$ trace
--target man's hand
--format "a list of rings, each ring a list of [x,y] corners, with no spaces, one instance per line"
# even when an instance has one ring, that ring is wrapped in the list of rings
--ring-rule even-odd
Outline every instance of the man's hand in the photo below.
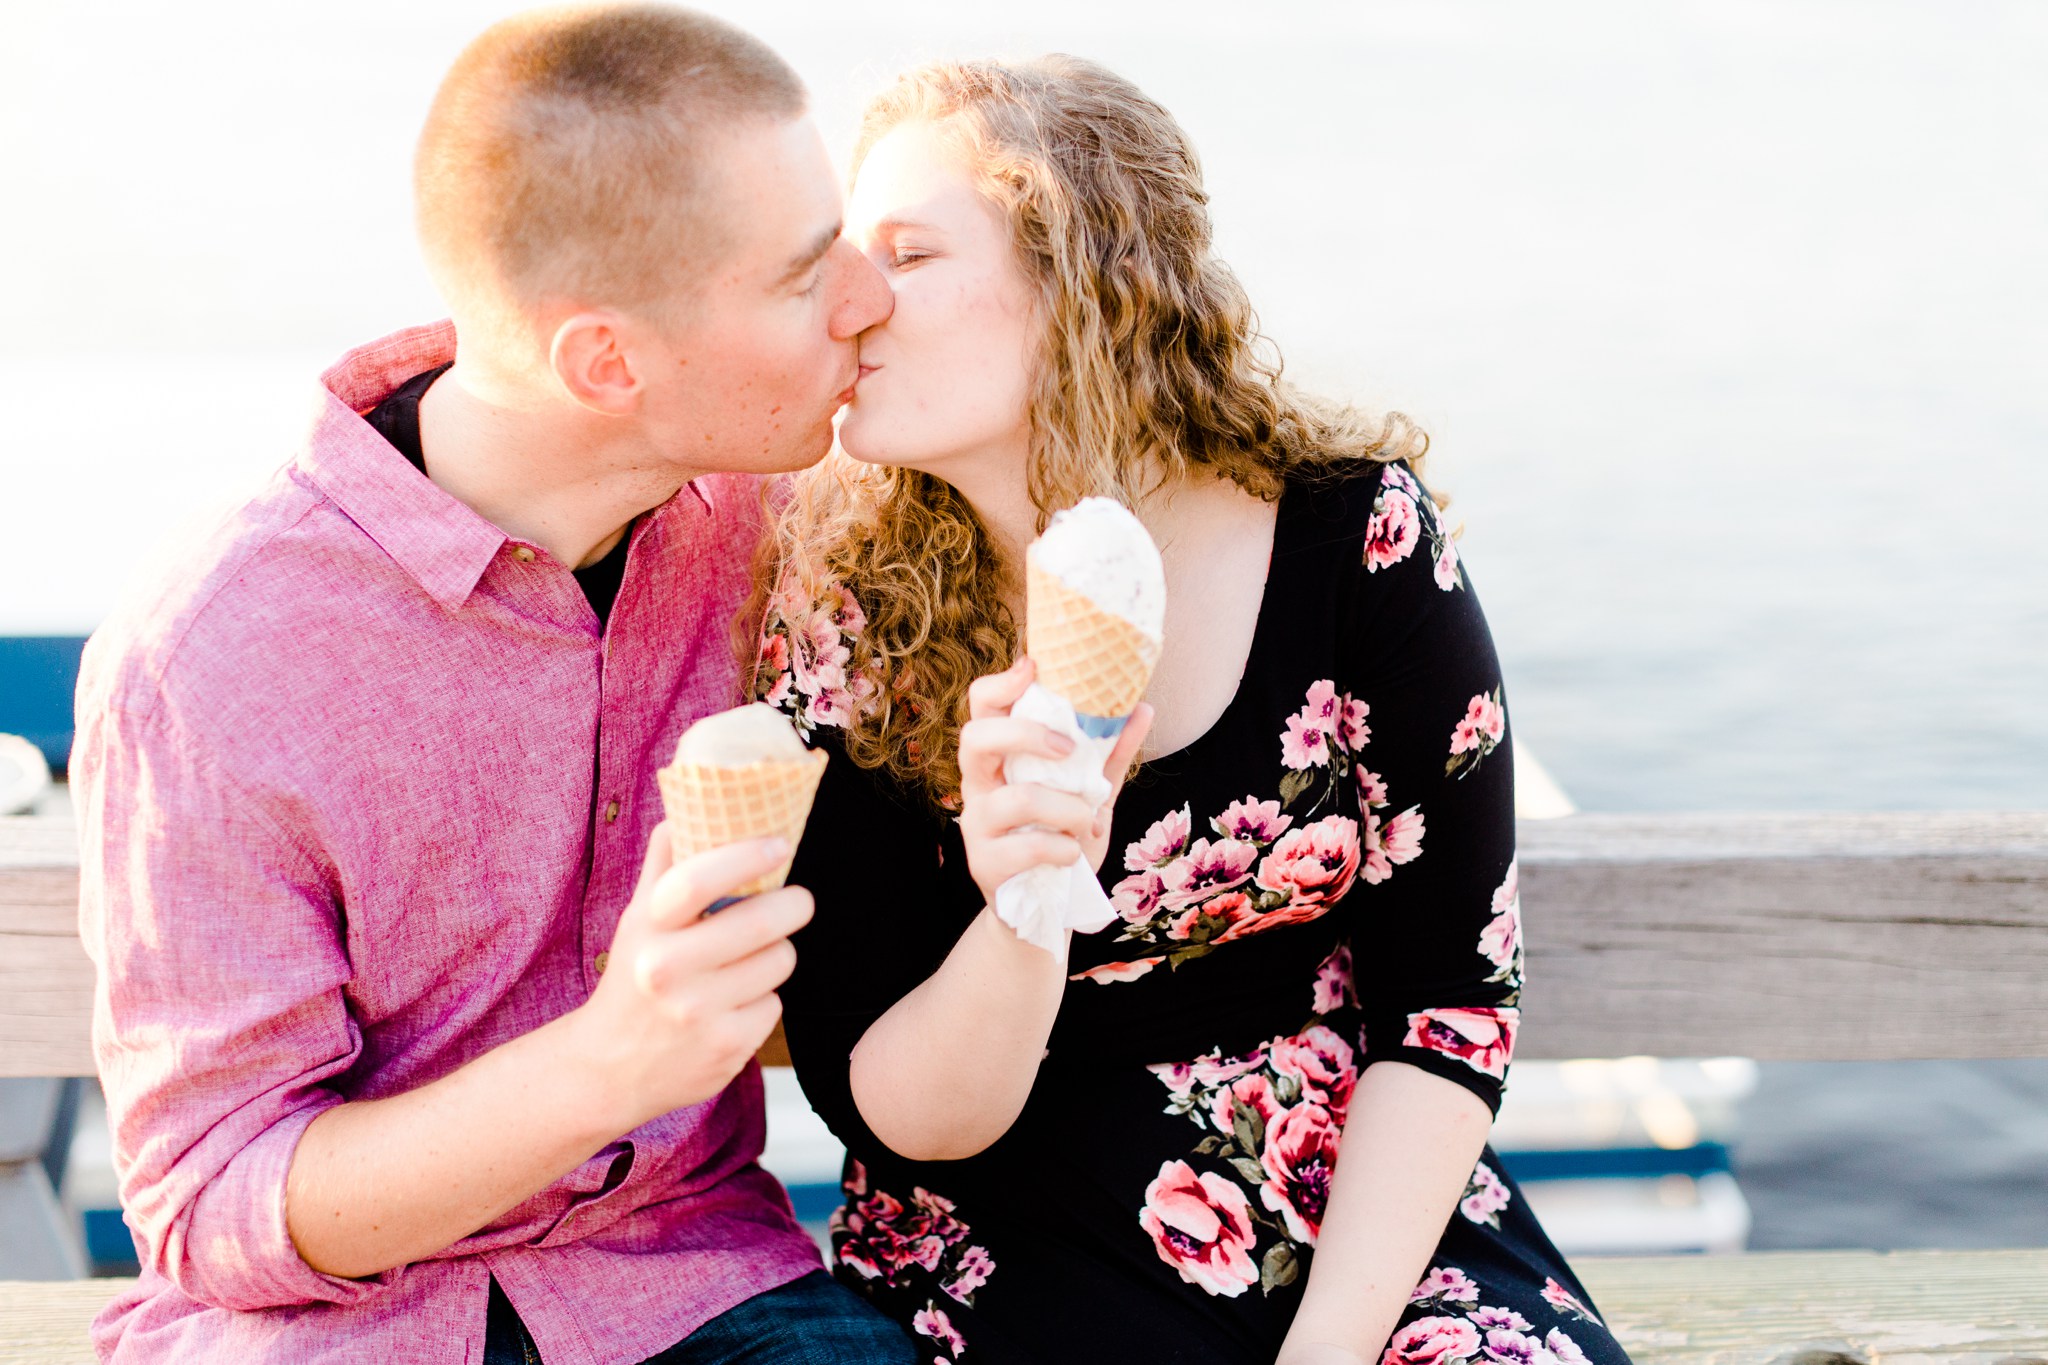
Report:
[[[810,920],[813,899],[801,888],[784,888],[748,898],[708,918],[704,908],[788,858],[787,841],[776,838],[727,846],[675,863],[666,824],[654,830],[636,891],[615,932],[605,969],[590,1000],[577,1010],[579,1032],[616,1090],[629,1129],[665,1112],[710,1098],[729,1084],[772,1032],[782,1008],[775,993],[797,961],[788,937]]]

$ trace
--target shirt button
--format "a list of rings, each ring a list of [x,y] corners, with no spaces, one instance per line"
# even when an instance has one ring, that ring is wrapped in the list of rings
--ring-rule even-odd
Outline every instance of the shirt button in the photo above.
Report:
[[[611,800],[606,807],[606,819],[608,823],[615,822],[620,812],[621,806],[619,801]]]
[[[608,950],[599,952],[594,958],[593,965],[596,973],[601,975],[607,968],[609,956]]]
[[[521,545],[514,548],[513,552],[514,558],[523,563],[532,563],[536,558],[534,550],[529,547]]]

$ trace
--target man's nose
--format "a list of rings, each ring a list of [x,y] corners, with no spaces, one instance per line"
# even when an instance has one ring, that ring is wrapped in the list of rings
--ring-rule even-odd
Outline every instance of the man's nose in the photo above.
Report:
[[[834,311],[831,322],[831,335],[838,340],[849,339],[887,319],[893,311],[894,297],[886,279],[866,254],[842,238],[831,250],[841,257],[841,301]]]

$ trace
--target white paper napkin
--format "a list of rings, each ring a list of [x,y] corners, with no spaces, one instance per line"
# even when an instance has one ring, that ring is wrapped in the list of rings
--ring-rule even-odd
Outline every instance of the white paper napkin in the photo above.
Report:
[[[1041,864],[1014,875],[998,888],[994,906],[1000,919],[1026,941],[1058,957],[1064,954],[1066,931],[1097,933],[1118,917],[1115,910],[1085,858],[1065,867]],[[1074,741],[1074,750],[1062,761],[1030,755],[1017,755],[1005,761],[1006,781],[1032,783],[1079,794],[1093,806],[1102,803],[1111,793],[1111,784],[1102,772],[1117,737],[1094,738],[1082,732],[1072,705],[1034,681],[1012,709],[1011,715],[1041,723]]]

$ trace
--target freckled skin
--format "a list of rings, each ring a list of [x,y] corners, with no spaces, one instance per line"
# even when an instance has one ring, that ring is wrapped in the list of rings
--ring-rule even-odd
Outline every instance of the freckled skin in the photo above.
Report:
[[[1002,214],[980,197],[955,153],[925,124],[899,126],[876,143],[864,161],[849,204],[848,235],[886,277],[896,303],[890,315],[861,336],[861,364],[878,367],[864,376],[840,426],[840,443],[853,458],[915,468],[944,477],[975,459],[1013,458],[1029,445],[1029,389],[1038,327],[1031,289],[1017,261]]]
[[[856,377],[857,336],[886,316],[893,302],[885,285],[861,253],[840,236],[811,268],[791,280],[790,267],[839,223],[842,209],[837,175],[808,115],[786,122],[762,122],[733,129],[711,186],[734,245],[725,268],[705,283],[678,282],[690,294],[683,324],[661,342],[674,363],[661,369],[667,382],[649,385],[641,401],[651,434],[701,468],[772,472],[808,467],[829,451],[841,395]]]

